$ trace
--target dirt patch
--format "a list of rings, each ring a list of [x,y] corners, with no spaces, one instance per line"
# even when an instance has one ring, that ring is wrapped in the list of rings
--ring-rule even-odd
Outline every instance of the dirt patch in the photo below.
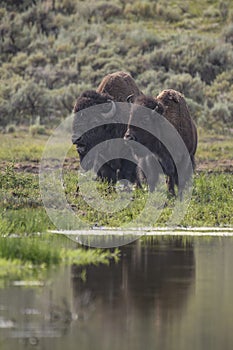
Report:
[[[223,159],[219,160],[209,160],[201,161],[197,163],[196,171],[199,172],[203,171],[212,172],[224,172],[233,173],[233,160],[229,159]]]
[[[222,172],[233,173],[233,159],[222,159],[220,160],[206,160],[197,162],[196,171],[199,172]],[[13,167],[16,172],[23,172],[35,174],[39,174],[40,163],[36,161],[26,161],[24,162],[13,163]],[[79,162],[78,158],[72,157],[65,159],[64,163],[63,168],[69,170],[79,170]],[[11,163],[6,161],[0,163],[0,171],[4,171]],[[49,169],[49,164],[48,167]]]
[[[6,170],[7,166],[11,165],[16,172],[22,172],[35,174],[39,174],[40,168],[40,162],[34,161],[29,161],[13,163],[5,161],[0,163],[0,171],[2,171]],[[77,158],[73,157],[65,159],[63,166],[64,169],[73,170],[77,170],[79,167],[79,161]],[[48,164],[47,168],[50,168],[50,165]],[[51,165],[52,163],[53,159],[52,161],[51,159]],[[56,161],[55,163],[58,161],[54,160]]]

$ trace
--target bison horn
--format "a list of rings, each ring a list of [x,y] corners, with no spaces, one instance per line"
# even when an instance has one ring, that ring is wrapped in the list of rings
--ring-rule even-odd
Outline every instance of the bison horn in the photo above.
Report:
[[[159,106],[157,106],[151,111],[156,112],[158,112],[159,108]]]
[[[126,99],[126,100],[128,103],[132,103],[133,102],[132,98],[133,100],[134,94],[130,94]]]
[[[112,118],[116,113],[116,103],[115,105],[114,101],[110,100],[111,102],[111,107],[110,111],[106,112],[107,113],[102,113],[103,117],[105,117],[107,119]]]
[[[151,111],[156,112],[160,114],[163,114],[164,113],[164,109],[162,105],[161,105],[159,102],[157,106],[156,104],[156,107]]]

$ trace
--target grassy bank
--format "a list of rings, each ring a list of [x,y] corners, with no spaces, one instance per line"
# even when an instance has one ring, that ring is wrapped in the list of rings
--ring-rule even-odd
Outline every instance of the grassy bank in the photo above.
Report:
[[[58,265],[67,265],[76,264],[80,266],[95,264],[109,264],[110,259],[118,260],[118,255],[119,253],[117,249],[113,251],[98,249],[83,249],[74,242],[63,236],[51,234],[44,234],[40,235],[34,235],[17,237],[13,236],[7,238],[5,237],[0,237],[0,280],[7,278],[7,280],[12,279],[41,279],[48,269],[54,268]]]
[[[39,163],[47,138],[43,136],[29,137],[24,132],[13,135],[0,135],[2,146],[0,156],[2,166],[0,174],[0,203],[1,217],[0,234],[5,235],[14,233],[19,234],[37,232],[44,232],[55,227],[48,217],[42,203],[38,179]],[[197,155],[197,171],[195,175],[192,197],[186,214],[180,224],[186,226],[232,226],[233,186],[232,166],[233,142],[231,136],[207,135],[200,133],[199,145]],[[92,208],[83,197],[76,192],[78,181],[77,176],[78,158],[75,150],[72,146],[64,166],[63,173],[64,187],[67,199],[76,213],[91,225],[100,225],[119,226],[132,220],[142,210],[147,198],[146,192],[136,191],[131,195],[133,199],[128,207],[114,214],[106,214]],[[159,213],[159,218],[155,221],[156,226],[165,224],[174,207],[174,199],[164,198],[164,193],[160,199],[167,204]],[[100,197],[112,202],[117,197],[117,193],[106,186],[98,185]],[[9,156],[13,154],[13,159]],[[151,221],[150,216],[147,221]]]

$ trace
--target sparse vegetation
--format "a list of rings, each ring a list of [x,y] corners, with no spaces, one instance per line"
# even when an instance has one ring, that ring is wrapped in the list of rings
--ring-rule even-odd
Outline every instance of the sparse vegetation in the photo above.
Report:
[[[96,88],[105,74],[118,70],[126,70],[133,75],[140,87],[145,93],[157,95],[163,88],[175,88],[184,93],[187,98],[198,125],[217,130],[225,131],[233,126],[232,107],[233,103],[232,80],[233,61],[232,38],[232,28],[233,6],[231,2],[215,1],[210,2],[206,0],[200,3],[190,0],[184,3],[179,0],[142,1],[128,2],[117,0],[113,1],[88,1],[65,0],[59,1],[43,0],[25,1],[0,1],[0,72],[1,76],[0,95],[0,125],[4,128],[12,124],[19,125],[34,125],[39,115],[41,125],[54,125],[71,112],[76,97],[84,90],[91,87]],[[31,132],[42,132],[42,129],[33,127]]]

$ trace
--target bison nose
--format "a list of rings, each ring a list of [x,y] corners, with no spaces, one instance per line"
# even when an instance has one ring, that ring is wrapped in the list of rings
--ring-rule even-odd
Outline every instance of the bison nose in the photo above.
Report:
[[[130,141],[131,140],[136,141],[136,137],[133,135],[127,132],[124,137],[124,139]]]
[[[84,141],[82,137],[78,137],[80,138],[73,139],[72,141],[74,145],[76,145],[77,150],[79,154],[85,154],[87,147],[87,146]]]

